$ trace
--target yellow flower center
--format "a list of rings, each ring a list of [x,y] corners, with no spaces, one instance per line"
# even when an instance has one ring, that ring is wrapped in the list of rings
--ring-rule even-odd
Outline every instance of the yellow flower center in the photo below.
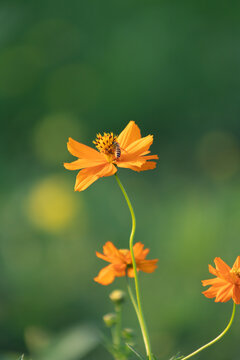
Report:
[[[231,268],[231,273],[235,274],[236,276],[240,278],[240,268],[236,269],[238,268],[233,268],[232,270]]]
[[[93,142],[98,150],[99,152],[103,153],[106,157],[108,161],[111,161],[115,159],[115,155],[117,139],[117,135],[116,137],[112,132],[110,133],[105,133],[102,135],[99,133],[96,138]]]

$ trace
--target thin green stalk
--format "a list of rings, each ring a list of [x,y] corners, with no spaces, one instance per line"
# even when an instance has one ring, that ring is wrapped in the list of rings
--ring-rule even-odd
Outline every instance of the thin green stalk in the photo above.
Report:
[[[140,327],[141,325],[141,320],[137,304],[133,293],[130,285],[128,280],[129,280],[128,276],[126,275],[127,288],[128,290],[129,296],[131,300],[136,313],[139,321]],[[144,339],[144,343],[146,343],[145,337]],[[144,331],[141,328],[142,332]]]
[[[132,220],[132,228],[129,241],[129,245],[132,261],[134,273],[135,286],[137,302],[138,311],[137,314],[141,329],[147,355],[149,359],[150,360],[152,360],[151,346],[147,328],[144,318],[143,313],[140,297],[140,293],[138,277],[136,262],[135,260],[133,248],[133,243],[136,227],[136,220],[134,211],[131,203],[126,191],[119,178],[116,172],[115,175],[118,184],[124,196],[130,211],[131,216]]]
[[[116,313],[117,317],[117,319],[115,327],[115,344],[117,348],[118,350],[121,342],[121,330],[122,314],[122,310],[121,305],[117,305],[115,308]]]
[[[115,360],[122,360],[121,353],[120,355],[121,337],[121,328],[122,316],[121,305],[116,305],[115,309],[117,317],[116,319],[116,323],[111,329],[112,337],[112,341],[114,348],[114,356]]]
[[[192,357],[208,347],[212,345],[221,339],[227,332],[230,328],[232,324],[235,314],[236,305],[233,301],[233,308],[231,317],[229,322],[227,326],[221,334],[219,335],[214,339],[187,356],[183,358],[182,359],[182,360],[186,360]]]

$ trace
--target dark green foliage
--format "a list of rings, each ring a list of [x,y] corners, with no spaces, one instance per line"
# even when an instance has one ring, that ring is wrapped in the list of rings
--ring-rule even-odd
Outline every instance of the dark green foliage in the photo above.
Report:
[[[89,321],[100,327],[101,315],[109,311],[109,305],[106,301],[106,289],[92,281],[102,266],[95,260],[95,254],[108,239],[126,249],[129,232],[129,215],[113,178],[101,179],[84,193],[73,193],[76,172],[67,172],[61,165],[72,158],[66,149],[67,137],[72,137],[91,146],[97,132],[112,131],[118,134],[132,118],[138,123],[144,136],[150,133],[155,136],[151,151],[161,156],[156,170],[139,174],[123,169],[119,171],[134,203],[137,215],[136,241],[143,241],[159,261],[159,268],[153,275],[141,274],[141,285],[153,349],[166,350],[169,355],[180,349],[190,349],[210,338],[224,326],[229,304],[216,304],[210,300],[203,298],[201,280],[209,277],[207,266],[215,256],[221,256],[227,263],[232,264],[239,250],[240,216],[240,191],[239,152],[240,136],[239,75],[240,2],[211,1],[173,0],[119,0],[64,1],[54,0],[1,0],[0,5],[0,119],[1,125],[0,158],[1,168],[0,183],[0,339],[1,359],[16,360],[25,352],[24,360],[29,358],[26,336],[33,326],[51,334],[53,340],[64,335],[71,328]],[[33,190],[56,172],[58,177],[55,186],[62,180],[68,184],[60,194],[74,197],[75,210],[69,223],[57,229],[39,226],[39,220],[45,212],[35,217],[30,204]],[[222,343],[202,355],[204,360],[239,359],[239,328],[236,321],[230,334]],[[207,144],[205,136],[215,131],[230,135],[237,160],[236,172],[229,172],[234,156],[222,142]],[[135,314],[128,303],[129,326],[138,328]],[[97,349],[95,359],[107,360],[108,353],[98,355]],[[122,279],[116,279],[117,287],[123,284]],[[39,344],[42,339],[40,335],[34,340]],[[165,344],[163,340],[166,336],[170,340]]]

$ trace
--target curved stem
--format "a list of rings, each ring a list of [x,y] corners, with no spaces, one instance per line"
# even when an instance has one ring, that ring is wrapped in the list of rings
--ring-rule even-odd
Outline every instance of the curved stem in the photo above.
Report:
[[[133,267],[134,274],[135,286],[137,302],[138,313],[137,314],[141,329],[143,338],[145,345],[147,355],[149,359],[150,360],[152,360],[152,357],[150,341],[146,325],[143,314],[141,302],[140,298],[140,294],[138,276],[136,263],[134,255],[133,247],[133,243],[136,227],[136,220],[134,211],[131,203],[126,191],[121,182],[116,172],[115,175],[118,184],[124,196],[130,211],[132,219],[132,228],[129,241],[129,244]]]
[[[208,347],[212,345],[221,339],[227,332],[230,328],[232,324],[235,314],[235,310],[236,306],[234,302],[233,303],[233,308],[231,317],[229,322],[227,326],[221,334],[219,335],[214,339],[187,356],[182,358],[182,360],[186,360],[197,354]]]

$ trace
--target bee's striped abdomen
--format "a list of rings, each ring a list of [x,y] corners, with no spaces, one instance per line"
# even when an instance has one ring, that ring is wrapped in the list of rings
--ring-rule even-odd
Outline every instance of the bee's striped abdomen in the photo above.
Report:
[[[121,149],[119,143],[115,142],[114,141],[115,151],[115,155],[116,159],[119,159],[121,155]]]

